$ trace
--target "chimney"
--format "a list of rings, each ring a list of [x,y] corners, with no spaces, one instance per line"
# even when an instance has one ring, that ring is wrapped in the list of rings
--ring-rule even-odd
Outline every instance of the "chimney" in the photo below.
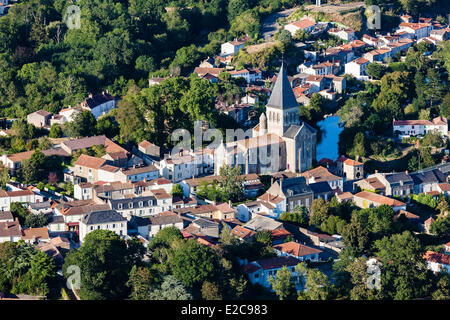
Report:
[[[92,98],[93,96],[93,94],[91,92],[89,95],[89,98]]]
[[[229,199],[228,203],[231,208],[232,206],[232,201],[230,200]]]
[[[379,173],[378,172],[377,168],[375,171],[375,174]]]
[[[406,170],[405,173],[407,176],[409,171],[407,170]]]

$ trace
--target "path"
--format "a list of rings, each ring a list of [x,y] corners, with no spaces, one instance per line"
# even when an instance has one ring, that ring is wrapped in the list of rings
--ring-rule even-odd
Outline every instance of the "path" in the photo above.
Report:
[[[262,37],[266,40],[269,40],[280,28],[281,27],[277,22],[278,19],[287,17],[295,12],[298,8],[292,8],[290,9],[289,9],[278,12],[271,14],[267,17],[266,17],[262,23],[261,29],[261,33]]]

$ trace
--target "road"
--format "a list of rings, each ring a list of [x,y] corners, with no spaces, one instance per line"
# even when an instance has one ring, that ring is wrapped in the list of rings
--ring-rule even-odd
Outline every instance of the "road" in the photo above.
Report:
[[[277,23],[277,19],[287,17],[296,11],[299,8],[292,8],[286,10],[274,13],[265,18],[263,22],[262,21],[261,33],[262,37],[266,40],[267,40],[272,37],[279,30],[281,26]]]

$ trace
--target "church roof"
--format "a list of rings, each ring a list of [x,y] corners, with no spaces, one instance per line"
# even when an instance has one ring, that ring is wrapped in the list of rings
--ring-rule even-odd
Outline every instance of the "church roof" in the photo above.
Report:
[[[278,75],[270,97],[267,106],[279,109],[287,109],[299,106],[298,105],[287,75],[286,71],[284,67],[284,63],[282,63],[279,74]]]
[[[304,127],[306,128],[313,133],[315,133],[317,130],[305,122],[302,122],[300,126],[296,125],[292,125],[290,126],[289,127],[283,135],[283,137],[287,138],[294,139],[295,137],[302,129]]]

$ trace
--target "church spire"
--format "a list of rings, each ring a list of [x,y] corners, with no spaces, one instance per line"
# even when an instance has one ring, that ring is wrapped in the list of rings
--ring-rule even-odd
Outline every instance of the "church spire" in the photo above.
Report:
[[[281,67],[274,86],[271,95],[267,104],[267,106],[278,109],[289,109],[294,107],[298,107],[298,104],[291,86],[284,66],[284,62],[282,62]]]

